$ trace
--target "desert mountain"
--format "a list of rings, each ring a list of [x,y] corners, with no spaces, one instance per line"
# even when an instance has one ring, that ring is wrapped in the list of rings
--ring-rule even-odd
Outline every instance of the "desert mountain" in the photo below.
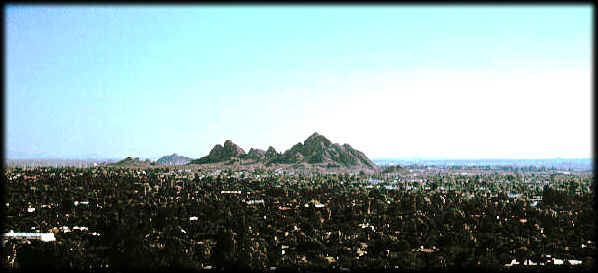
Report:
[[[247,158],[255,160],[261,160],[265,158],[266,152],[266,151],[259,149],[257,149],[251,148],[249,152],[247,154]]]
[[[213,149],[210,151],[209,155],[192,161],[189,163],[196,164],[214,163],[226,161],[232,159],[239,158],[245,155],[245,151],[230,140],[226,140],[223,146],[219,144],[215,145]]]
[[[156,162],[157,165],[183,165],[188,163],[192,161],[193,159],[188,157],[180,156],[175,153],[174,154],[166,156],[159,158]]]
[[[223,146],[218,144],[210,151],[209,155],[195,160],[191,161],[192,164],[200,164],[224,162],[231,160],[235,160],[248,159],[267,164],[309,164],[333,167],[362,168],[378,170],[380,168],[361,152],[353,148],[348,144],[341,145],[337,143],[333,143],[325,137],[315,132],[302,143],[298,143],[282,154],[278,153],[271,145],[265,152],[263,150],[251,148],[247,155],[245,151],[228,139]]]
[[[114,163],[114,165],[123,166],[149,166],[151,162],[149,159],[144,160],[146,161],[141,161],[138,157],[132,158],[134,157],[126,157],[125,159],[121,160],[116,163]]]
[[[290,149],[285,152],[274,161],[281,163],[305,163],[314,164],[341,165],[349,168],[356,167],[375,169],[379,168],[364,154],[353,148],[348,144],[341,145],[337,143],[333,143],[325,137],[316,133],[314,133],[303,142],[295,145]]]
[[[271,161],[275,159],[279,156],[279,153],[271,146],[270,145],[266,152],[265,157],[266,161]]]

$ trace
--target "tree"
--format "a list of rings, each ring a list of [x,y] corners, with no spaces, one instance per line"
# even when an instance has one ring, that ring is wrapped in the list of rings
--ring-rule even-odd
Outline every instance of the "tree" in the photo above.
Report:
[[[232,269],[232,265],[236,264],[237,260],[235,256],[235,247],[236,243],[231,230],[220,229],[216,237],[216,245],[214,249],[214,252],[211,257],[211,262],[219,268]]]

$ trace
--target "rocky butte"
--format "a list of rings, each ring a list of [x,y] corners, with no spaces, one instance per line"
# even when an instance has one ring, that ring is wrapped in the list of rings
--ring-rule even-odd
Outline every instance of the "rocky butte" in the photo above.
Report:
[[[132,157],[126,157],[126,158],[111,165],[121,166],[134,167],[149,167],[151,163],[152,162],[148,159],[144,160],[146,161],[141,161],[138,156],[134,158]]]
[[[197,159],[191,161],[190,164],[217,164],[241,166],[258,165],[268,167],[291,167],[295,169],[310,168],[328,169],[361,170],[379,171],[381,169],[374,163],[363,153],[353,148],[348,144],[341,145],[337,143],[333,143],[322,135],[315,133],[306,139],[303,143],[299,142],[283,153],[278,153],[271,145],[266,151],[252,147],[246,155],[244,150],[229,140],[225,141],[223,146],[219,144],[215,145],[207,156]]]
[[[230,140],[226,140],[223,146],[219,144],[215,145],[213,149],[210,151],[209,155],[195,160],[191,161],[192,164],[199,164],[216,163],[231,160],[240,160],[242,156],[245,156],[245,151]]]

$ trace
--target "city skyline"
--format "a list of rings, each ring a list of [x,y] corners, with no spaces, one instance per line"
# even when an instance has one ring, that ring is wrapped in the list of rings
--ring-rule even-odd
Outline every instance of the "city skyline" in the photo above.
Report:
[[[197,158],[207,155],[212,147],[229,139],[247,151],[251,148],[267,149],[271,145],[280,153],[317,131],[335,143],[347,143],[373,158],[592,158],[591,47],[592,47],[592,6],[261,6],[41,6],[10,5],[6,9],[6,128],[5,148],[7,158],[41,157],[78,158],[92,155],[101,158],[122,158],[128,156],[153,159],[174,153]]]

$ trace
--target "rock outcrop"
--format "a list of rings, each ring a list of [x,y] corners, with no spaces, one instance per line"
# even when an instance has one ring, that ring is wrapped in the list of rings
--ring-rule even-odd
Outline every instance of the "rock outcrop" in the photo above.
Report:
[[[215,163],[227,161],[250,160],[268,165],[275,164],[300,164],[305,166],[316,165],[323,167],[335,166],[333,167],[360,168],[379,170],[380,168],[361,152],[353,148],[348,144],[341,145],[337,143],[333,143],[325,137],[317,133],[310,135],[303,143],[297,143],[288,150],[283,153],[279,153],[271,146],[265,151],[258,149],[251,148],[249,153],[245,155],[245,151],[227,139],[223,146],[217,144],[206,157],[191,161],[191,163],[201,164],[210,163]]]
[[[141,161],[138,156],[134,158],[132,157],[126,157],[126,158],[115,163],[112,165],[121,166],[139,166],[141,167],[150,166],[151,162],[149,159],[144,160],[146,161]]]
[[[270,145],[266,152],[265,156],[265,160],[268,162],[274,161],[281,155],[271,146]]]
[[[247,153],[247,157],[248,159],[257,160],[262,160],[264,159],[266,155],[266,151],[259,149],[257,149],[251,148],[249,152]]]
[[[315,132],[302,143],[295,144],[290,150],[285,151],[280,157],[278,162],[283,163],[301,163],[318,164],[341,165],[349,168],[354,167],[358,167],[374,169],[380,168],[361,152],[353,148],[348,144],[341,145],[337,143],[333,143],[325,137]]]
[[[189,162],[193,164],[198,164],[215,163],[220,162],[227,161],[231,159],[238,159],[245,155],[245,151],[230,140],[226,140],[223,146],[219,144],[215,145],[213,149],[210,151],[209,155]]]
[[[192,161],[193,159],[188,157],[180,156],[175,153],[174,154],[166,156],[159,158],[156,162],[157,165],[171,165],[169,166],[176,165],[183,165],[188,163]]]

